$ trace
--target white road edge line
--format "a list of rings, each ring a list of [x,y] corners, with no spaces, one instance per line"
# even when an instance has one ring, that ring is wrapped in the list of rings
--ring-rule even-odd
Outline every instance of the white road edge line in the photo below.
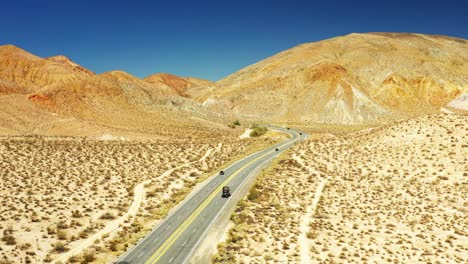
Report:
[[[132,246],[129,250],[125,252],[118,258],[112,263],[118,263],[132,252],[142,243],[146,240],[162,225],[173,215],[179,210],[172,210],[166,217],[166,218],[154,226],[150,232],[140,241]],[[243,160],[249,158],[254,155],[258,153],[259,152],[255,152],[244,158],[235,162],[228,167],[230,167],[236,164],[241,162]],[[217,174],[213,174],[214,175],[210,176],[211,179],[205,184],[208,184],[215,179],[215,175],[219,175]],[[190,198],[190,193],[185,199]],[[187,202],[190,200],[185,200],[181,203]],[[184,164],[180,166],[187,165],[185,164]],[[180,205],[183,206],[183,204]]]
[[[179,210],[174,210],[168,215],[167,215],[165,219],[153,227],[151,231],[140,241],[134,245],[127,251],[118,258],[116,260],[114,263],[118,263],[132,252],[138,247],[137,246],[144,242],[162,225],[166,222],[167,218],[168,219],[178,211]],[[251,154],[246,157],[239,160],[235,162],[228,166],[225,170],[231,167],[236,165],[241,162],[263,152],[267,150],[272,149],[283,144],[284,142],[282,142],[268,148]],[[215,175],[219,175],[217,173],[210,176],[211,179],[207,182],[205,186],[212,182],[214,179],[215,181]],[[186,198],[186,199],[191,197],[190,193]],[[190,200],[185,201],[185,200],[181,202],[183,203],[187,202]],[[281,130],[278,131],[289,133]]]
[[[202,239],[203,238],[204,238],[206,234],[211,227],[214,222],[219,216],[221,212],[222,212],[229,202],[226,202],[218,213],[212,220],[203,233],[200,237],[195,245],[192,249],[189,254],[182,263],[182,264],[186,264],[190,257],[191,257],[195,250],[198,246]],[[273,158],[278,156],[281,152],[277,154],[268,159],[263,162],[253,171],[243,180],[239,186],[240,187],[242,187],[247,179],[249,179],[253,173],[258,171],[258,169],[262,167],[264,164],[265,163],[273,159]],[[293,141],[289,143],[292,143],[296,141]]]

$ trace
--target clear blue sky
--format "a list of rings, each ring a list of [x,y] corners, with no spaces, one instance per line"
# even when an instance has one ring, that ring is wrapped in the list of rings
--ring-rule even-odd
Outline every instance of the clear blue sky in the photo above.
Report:
[[[80,64],[98,73],[116,69],[124,70],[141,78],[156,72],[166,72],[184,76],[191,76],[217,80],[253,63],[301,43],[315,41],[355,32],[413,32],[446,35],[468,39],[468,0],[413,1],[409,0],[373,1],[346,0],[306,1],[282,0],[258,1],[228,0],[206,1],[86,1],[60,1],[16,0],[3,2],[0,6],[0,45],[13,44],[42,57],[64,54]]]

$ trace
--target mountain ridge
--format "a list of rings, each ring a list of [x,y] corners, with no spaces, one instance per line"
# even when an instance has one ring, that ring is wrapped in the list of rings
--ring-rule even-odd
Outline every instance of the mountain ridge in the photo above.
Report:
[[[398,119],[438,111],[457,96],[468,89],[468,44],[465,40],[448,37],[406,33],[379,33],[361,34],[354,33],[317,42],[301,44],[246,67],[213,84],[198,88],[191,96],[207,107],[219,110],[225,108],[231,109],[241,118],[247,118],[253,121],[315,123],[328,122],[353,124]],[[357,116],[351,105],[351,98],[359,99],[370,102],[371,108],[361,111]],[[330,96],[338,87],[348,91],[341,93],[340,104],[329,102],[339,108],[333,112],[326,106],[327,101],[338,99]],[[349,91],[359,91],[362,95],[353,97]],[[354,89],[346,89],[349,85]],[[298,96],[303,100],[295,100]]]

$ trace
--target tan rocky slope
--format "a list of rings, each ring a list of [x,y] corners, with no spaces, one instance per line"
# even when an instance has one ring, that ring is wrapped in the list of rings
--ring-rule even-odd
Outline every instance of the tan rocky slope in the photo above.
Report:
[[[212,82],[210,81],[192,77],[180,77],[175,75],[164,73],[156,73],[143,79],[147,82],[156,85],[166,85],[172,88],[180,95],[184,97],[188,97],[188,93],[191,88],[195,87],[204,86],[212,84]]]
[[[468,44],[466,40],[447,37],[416,34],[372,33],[368,34],[353,34],[317,42],[300,45],[247,67],[211,85],[196,89],[193,95],[207,107],[215,109],[231,109],[239,115],[248,118],[266,121],[311,123],[318,122],[352,124],[373,121],[390,116],[399,117],[437,111],[468,88]]]
[[[81,72],[85,73],[89,75],[93,75],[95,74],[91,71],[72,61],[67,57],[62,55],[59,55],[55,56],[46,58],[46,60],[52,61],[60,64],[76,72]]]
[[[96,130],[96,127],[113,128],[120,130],[156,134],[170,134],[175,128],[188,127],[197,128],[220,127],[218,115],[209,111],[198,104],[180,96],[175,88],[163,83],[152,84],[122,71],[113,71],[97,75],[64,56],[57,56],[44,59],[36,56],[12,45],[0,46],[0,100],[3,104],[0,108],[0,131],[4,134],[26,134],[30,133],[61,134],[57,127],[63,128],[63,120],[68,120],[68,127],[85,126],[84,131]]]
[[[41,88],[35,93],[29,96],[30,100],[37,103],[55,110],[64,111],[71,114],[80,111],[98,112],[102,110],[109,110],[109,108],[118,106],[122,109],[130,107],[144,106],[145,105],[150,106],[157,97],[174,94],[170,88],[163,89],[159,89],[126,73],[119,71],[113,71],[91,77],[86,79],[68,82],[64,84],[59,83]]]
[[[64,83],[71,81],[80,80],[88,78],[95,74],[74,63],[66,57],[62,56],[45,59],[39,57],[12,45],[5,45],[0,47],[0,80],[7,81],[25,89],[32,91],[51,84]]]
[[[179,96],[175,90],[164,84],[153,85],[122,71],[112,71],[81,80],[74,81],[63,84],[49,85],[28,96],[31,101],[61,115],[77,117],[82,120],[93,121],[99,124],[153,133],[163,126],[181,126],[185,125],[206,126],[213,125],[210,120],[214,120],[216,116],[197,104],[185,98]]]
[[[0,80],[0,95],[17,94],[21,93],[22,94],[30,92],[30,90],[24,87],[20,86],[17,85],[11,82],[3,80]]]

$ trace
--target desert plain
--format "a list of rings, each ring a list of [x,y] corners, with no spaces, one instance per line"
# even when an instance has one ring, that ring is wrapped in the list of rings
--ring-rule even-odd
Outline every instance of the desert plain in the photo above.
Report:
[[[235,207],[222,240],[214,241],[216,251],[209,259],[214,263],[468,263],[468,257],[468,188],[468,42],[463,39],[434,35],[402,33],[369,33],[347,35],[294,47],[242,69],[216,82],[159,72],[140,79],[119,69],[97,74],[61,55],[42,58],[13,45],[0,45],[0,264],[23,263],[112,263],[134,246],[170,214],[224,168],[242,158],[288,139],[286,134],[262,127],[270,125],[295,128],[308,136],[279,156],[270,167],[261,172],[248,194]]]
[[[468,261],[467,213],[468,175],[468,117],[445,113],[426,116],[382,127],[338,135],[310,133],[310,138],[302,144],[296,146],[276,161],[275,165],[261,175],[247,197],[239,204],[231,219],[233,224],[225,241],[218,245],[218,252],[213,258],[213,263],[463,263]]]

